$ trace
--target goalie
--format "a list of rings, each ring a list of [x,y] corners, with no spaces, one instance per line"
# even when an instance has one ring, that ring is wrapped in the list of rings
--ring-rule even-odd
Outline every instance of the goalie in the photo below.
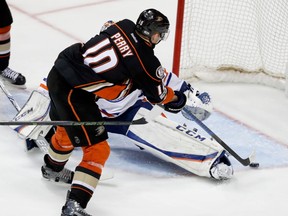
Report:
[[[154,116],[146,125],[121,125],[113,126],[109,125],[105,126],[108,132],[126,136],[130,139],[139,147],[166,161],[173,163],[199,176],[207,177],[211,177],[219,180],[228,179],[233,176],[233,168],[222,147],[217,143],[198,133],[196,128],[189,128],[174,121],[168,119],[164,113]],[[120,101],[111,101],[100,98],[97,102],[105,121],[130,121],[144,117],[149,119],[149,117],[153,111],[154,106],[146,100],[141,90],[135,90]],[[185,81],[180,79],[173,73],[164,70],[164,75],[165,85],[169,86],[175,91],[183,92],[186,96],[187,100],[185,106],[185,111],[174,110],[173,104],[166,104],[165,109],[178,115],[182,115],[189,120],[189,112],[193,113],[199,120],[204,121],[210,116],[213,108],[209,94],[205,92],[201,93]],[[14,117],[14,121],[49,120],[50,101],[46,84],[46,79],[44,78],[38,89],[32,92],[31,96],[18,114]],[[51,126],[22,126],[14,128],[20,135],[29,140],[30,148],[36,146],[33,141],[45,136],[48,142],[54,133],[54,128]],[[48,148],[48,146],[41,146],[41,148]]]
[[[103,115],[107,121],[130,121],[138,119],[142,117],[149,119],[148,124],[143,125],[117,126],[105,126],[109,132],[125,135],[133,141],[139,147],[148,151],[158,157],[175,164],[197,175],[205,177],[211,177],[220,180],[230,179],[233,174],[233,169],[224,149],[218,143],[199,134],[196,128],[189,128],[167,118],[164,112],[156,116],[153,113],[157,106],[154,106],[146,100],[142,92],[137,90],[128,96],[129,98],[117,102],[100,99],[97,103],[101,109]],[[170,87],[176,92],[179,91],[185,94],[187,99],[185,106],[185,111],[175,108],[173,103],[164,105],[164,109],[177,115],[182,115],[186,118],[192,120],[189,116],[190,112],[202,121],[206,120],[210,115],[212,111],[212,104],[209,94],[206,92],[201,93],[185,81],[180,79],[173,73],[165,71],[165,84]]]

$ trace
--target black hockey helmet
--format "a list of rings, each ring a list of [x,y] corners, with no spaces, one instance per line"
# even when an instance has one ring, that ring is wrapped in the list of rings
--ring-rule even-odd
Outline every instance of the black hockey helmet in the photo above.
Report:
[[[136,23],[136,31],[144,36],[148,37],[150,41],[152,35],[156,33],[160,33],[161,40],[166,40],[169,34],[169,28],[170,24],[168,18],[160,12],[155,9],[147,9],[142,12],[139,16]]]

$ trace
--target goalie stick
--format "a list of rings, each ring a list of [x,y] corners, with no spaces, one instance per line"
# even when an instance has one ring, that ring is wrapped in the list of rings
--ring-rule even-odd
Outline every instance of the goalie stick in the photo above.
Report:
[[[254,161],[255,154],[254,150],[248,158],[243,158],[241,157],[232,149],[220,138],[212,131],[201,121],[194,115],[190,112],[184,107],[183,109],[191,118],[193,120],[204,130],[213,138],[230,154],[238,161],[243,165],[246,166],[253,164],[256,164],[252,162]]]
[[[79,126],[84,125],[88,126],[97,125],[138,125],[147,124],[146,118],[142,117],[142,118],[136,120],[130,121],[99,121],[95,122],[83,121],[0,121],[0,125],[10,125],[8,126],[15,125],[44,125],[63,126]]]
[[[21,108],[20,107],[17,102],[16,102],[14,98],[6,88],[4,85],[4,84],[0,79],[0,87],[9,100],[17,111],[19,112]]]

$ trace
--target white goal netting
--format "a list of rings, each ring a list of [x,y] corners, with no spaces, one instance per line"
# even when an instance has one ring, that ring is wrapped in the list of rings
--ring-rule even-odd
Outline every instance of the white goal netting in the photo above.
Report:
[[[282,89],[286,89],[286,77],[285,73],[288,60],[288,0],[185,0],[183,27],[179,74],[181,78],[188,79],[197,78],[210,81],[251,82],[265,84]]]

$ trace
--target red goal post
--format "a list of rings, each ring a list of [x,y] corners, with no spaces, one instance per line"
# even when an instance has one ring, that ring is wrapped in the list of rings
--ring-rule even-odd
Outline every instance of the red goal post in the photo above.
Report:
[[[214,82],[224,81],[233,82],[246,82],[259,83],[282,89],[287,89],[286,63],[288,62],[288,0],[279,0],[275,1],[269,0],[178,0],[174,49],[173,66],[173,72],[185,79],[199,79]]]

